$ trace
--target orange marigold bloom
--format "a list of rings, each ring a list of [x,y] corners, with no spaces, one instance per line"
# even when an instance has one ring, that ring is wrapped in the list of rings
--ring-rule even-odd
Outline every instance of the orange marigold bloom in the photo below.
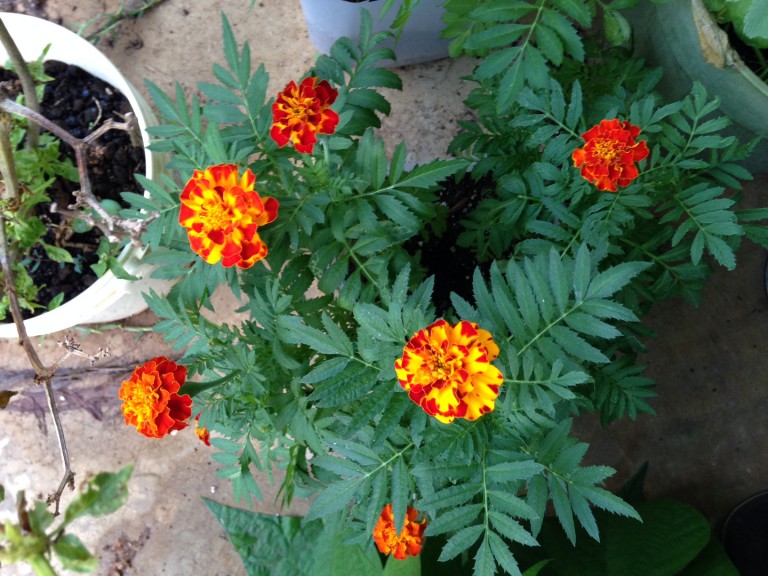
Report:
[[[635,163],[647,157],[649,152],[645,141],[635,141],[641,130],[627,121],[621,122],[617,119],[603,121],[581,135],[585,142],[584,147],[574,150],[572,157],[575,167],[582,168],[580,172],[583,177],[597,186],[598,190],[616,192],[618,186],[626,186],[639,175]]]
[[[452,326],[442,319],[415,334],[404,348],[403,357],[395,362],[396,374],[401,386],[408,392],[411,400],[415,402],[427,413],[445,423],[451,423],[456,417],[475,420],[485,413],[492,411],[503,380],[502,373],[490,363],[498,357],[499,350],[490,333],[467,321],[461,321]]]
[[[178,222],[187,229],[191,248],[209,264],[215,264],[221,260],[224,267],[250,268],[253,264],[267,255],[267,247],[260,239],[258,228],[275,220],[279,204],[276,199],[269,197],[262,199],[254,189],[255,176],[248,168],[239,179],[237,166],[232,164],[222,164],[195,171],[180,195],[181,207]]]
[[[187,426],[186,422],[190,416],[192,400],[189,395],[178,395],[179,390],[186,380],[187,368],[179,365],[165,357],[156,357],[135,369],[130,379],[122,382],[118,396],[123,402],[122,408],[125,423],[136,427],[141,434],[151,438],[161,438],[171,431],[183,429]]]
[[[304,79],[298,87],[293,80],[288,84],[283,92],[279,93],[272,107],[273,117],[273,124],[270,134],[280,148],[291,142],[299,153],[312,153],[316,140],[316,133],[332,134],[340,120],[338,114],[330,108],[339,93],[325,80],[320,81],[316,76]]]
[[[195,433],[200,440],[207,446],[211,446],[210,439],[210,434],[205,426],[201,427],[200,428],[199,423],[200,413],[195,418],[196,426]]]
[[[416,521],[420,511],[408,506],[404,525],[399,535],[395,528],[392,508],[392,504],[387,504],[383,509],[379,519],[373,531],[374,540],[379,551],[384,554],[393,554],[394,558],[401,560],[405,560],[407,556],[416,556],[420,553],[424,539],[423,534],[426,528],[426,520]]]

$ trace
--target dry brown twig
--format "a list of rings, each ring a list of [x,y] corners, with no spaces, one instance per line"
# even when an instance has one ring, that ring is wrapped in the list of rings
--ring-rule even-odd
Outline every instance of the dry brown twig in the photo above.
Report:
[[[83,139],[78,139],[34,110],[19,104],[9,98],[0,96],[0,113],[19,115],[28,119],[30,125],[38,125],[74,148],[81,189],[75,196],[75,203],[66,210],[69,215],[73,215],[75,209],[91,209],[90,213],[80,211],[76,213],[78,217],[86,219],[93,225],[97,225],[112,243],[126,237],[136,244],[149,220],[135,221],[112,216],[103,209],[93,194],[87,168],[87,149],[108,130],[117,129],[128,131],[134,137],[138,132],[138,124],[132,114],[127,115],[124,122],[107,121]],[[82,351],[79,344],[72,337],[67,337],[59,344],[66,350],[60,359],[48,366],[40,359],[26,331],[15,288],[14,257],[10,250],[5,228],[6,220],[0,211],[0,268],[9,302],[9,308],[22,346],[35,372],[34,382],[44,388],[49,408],[57,435],[64,472],[56,490],[47,496],[46,503],[54,506],[54,516],[59,514],[61,496],[66,488],[74,489],[74,474],[72,470],[64,432],[52,387],[52,380],[56,371],[62,363],[72,356],[86,357],[92,362],[109,355],[109,349],[99,349],[93,356]],[[4,197],[12,201],[20,196],[14,173],[13,160],[11,153],[0,153],[0,173],[5,186]],[[0,151],[11,151],[7,131],[0,130]]]

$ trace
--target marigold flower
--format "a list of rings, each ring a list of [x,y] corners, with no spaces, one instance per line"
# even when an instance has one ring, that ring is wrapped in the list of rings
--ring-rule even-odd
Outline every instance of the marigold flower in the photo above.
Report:
[[[283,92],[279,93],[272,107],[273,117],[273,124],[270,134],[280,148],[291,142],[299,153],[312,153],[316,139],[316,134],[332,134],[340,120],[338,114],[330,108],[339,93],[325,80],[320,81],[316,76],[304,79],[298,87],[293,80],[288,84]]]
[[[191,248],[209,264],[215,264],[221,260],[224,267],[250,268],[255,262],[265,257],[268,251],[258,233],[258,228],[275,220],[278,208],[278,201],[270,196],[262,199],[254,189],[255,176],[248,168],[239,179],[237,166],[232,164],[222,164],[195,171],[180,195],[181,207],[178,222],[187,229]]]
[[[405,560],[407,556],[416,556],[420,553],[424,539],[423,534],[426,528],[426,519],[416,521],[420,511],[408,506],[405,522],[399,536],[395,528],[392,508],[392,504],[387,504],[383,509],[379,519],[373,531],[374,541],[379,551],[384,554],[392,554],[397,560]]]
[[[626,186],[639,175],[635,163],[645,158],[650,154],[645,141],[635,141],[641,130],[627,121],[621,122],[617,119],[603,121],[581,135],[585,142],[584,147],[574,150],[572,157],[575,167],[581,167],[581,176],[595,184],[598,190],[616,192],[618,186]]]
[[[196,427],[195,429],[195,433],[200,440],[207,446],[211,446],[210,439],[210,434],[205,426],[201,427],[199,425],[200,412],[195,418]]]
[[[493,410],[503,378],[501,372],[490,362],[498,357],[499,350],[490,333],[467,321],[461,321],[452,326],[444,320],[440,320],[415,334],[404,348],[403,357],[395,362],[396,374],[401,386],[409,393],[409,397],[427,413],[445,423],[451,423],[456,417],[475,420],[485,413]]]
[[[136,427],[141,434],[151,438],[161,438],[171,431],[184,429],[191,414],[192,401],[189,395],[178,395],[179,390],[186,380],[187,368],[179,365],[163,356],[152,359],[141,366],[137,366],[130,378],[122,382],[118,396],[123,402],[122,408],[125,423]]]

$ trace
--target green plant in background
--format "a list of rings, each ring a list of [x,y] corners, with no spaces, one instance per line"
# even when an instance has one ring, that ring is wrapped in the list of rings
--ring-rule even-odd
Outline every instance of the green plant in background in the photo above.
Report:
[[[41,205],[52,203],[51,189],[59,180],[78,182],[82,175],[69,158],[61,158],[61,144],[87,146],[89,142],[71,137],[61,128],[40,117],[31,118],[38,110],[30,107],[41,101],[46,82],[53,80],[44,73],[43,61],[47,52],[47,48],[36,61],[25,63],[19,71],[20,62],[9,62],[3,67],[18,74],[23,90],[13,101],[6,98],[0,122],[0,156],[2,160],[4,189],[0,204],[7,239],[5,251],[9,254],[15,281],[16,295],[21,309],[35,314],[45,307],[36,300],[41,287],[33,277],[42,260],[75,265],[78,273],[83,266],[67,248],[66,240],[71,234],[88,232],[96,226],[111,233],[110,237],[102,237],[95,254],[100,258],[91,268],[100,277],[109,269],[119,278],[136,279],[124,270],[116,256],[129,240],[115,241],[114,235],[128,228],[124,222],[115,222],[112,218],[122,206],[110,199],[95,201],[99,209],[73,201],[78,211],[70,211],[71,205],[57,211],[68,213],[57,225],[51,218],[40,214]],[[0,301],[0,321],[9,320],[9,296],[3,285]],[[47,303],[47,309],[54,309],[64,301],[65,293],[59,293]],[[146,215],[134,213],[133,221],[146,220]],[[86,198],[90,193],[90,187],[85,187],[80,191]],[[39,135],[41,123],[49,130]],[[5,49],[11,54],[12,48],[9,44]]]
[[[37,137],[37,146],[27,146],[23,144],[27,135],[27,120],[20,117],[4,115],[0,129],[2,141],[2,153],[6,163],[13,166],[16,185],[23,192],[16,198],[3,198],[2,209],[9,237],[8,249],[16,255],[17,262],[25,256],[31,259],[30,250],[36,246],[41,246],[47,257],[56,262],[72,262],[72,255],[64,249],[44,242],[48,227],[35,212],[37,205],[51,201],[47,191],[59,176],[74,182],[78,179],[77,168],[68,160],[61,160],[59,156],[59,140],[47,132]],[[34,261],[19,262],[15,267],[17,292],[21,307],[32,313],[41,307],[35,302],[40,287],[35,284],[28,271],[34,268]],[[42,63],[45,51],[37,61],[29,63],[29,68],[40,99],[44,83],[51,79],[44,74]],[[9,305],[8,295],[3,291],[0,307],[0,320],[6,317]],[[50,302],[49,309],[57,307],[64,295]],[[6,65],[6,69],[13,69],[13,65]],[[24,98],[21,94],[18,99],[23,102]]]
[[[16,496],[17,522],[6,520],[0,527],[0,567],[23,562],[32,567],[36,576],[55,576],[54,557],[63,569],[78,572],[94,572],[98,566],[98,559],[90,553],[78,537],[70,532],[71,524],[77,519],[84,516],[101,517],[112,513],[123,505],[128,495],[127,484],[134,467],[128,466],[115,473],[100,473],[86,483],[78,496],[71,501],[58,521],[45,502],[37,500],[33,507],[28,507],[23,491]],[[6,498],[4,488],[0,485],[0,503]]]
[[[765,58],[759,50],[768,48],[768,7],[765,3],[758,0],[705,0],[706,7],[716,15],[718,22],[731,24],[738,36],[749,45],[755,48],[755,53],[761,61],[762,68],[766,68]]]
[[[601,541],[590,539],[581,528],[577,547],[571,544],[554,518],[545,519],[538,539],[540,547],[514,546],[512,550],[521,563],[524,576],[611,576],[619,574],[629,576],[737,576],[738,573],[710,528],[708,520],[692,506],[671,498],[645,499],[643,485],[648,467],[646,463],[620,491],[619,495],[634,506],[643,522],[600,512],[596,514],[601,530]],[[225,530],[244,561],[248,575],[259,575],[362,574],[374,576],[416,576],[420,574],[438,574],[449,576],[466,574],[459,560],[447,563],[436,563],[440,543],[429,541],[420,558],[411,557],[405,562],[389,558],[382,567],[378,553],[361,545],[344,544],[350,530],[335,518],[324,531],[321,521],[302,522],[300,518],[261,514],[204,500]],[[302,550],[304,554],[296,555],[294,550]]]
[[[600,541],[583,538],[575,548],[563,536],[553,519],[546,519],[541,532],[539,548],[516,548],[515,552],[523,559],[524,565],[541,566],[540,576],[624,575],[663,576],[737,576],[738,572],[710,528],[709,521],[695,508],[676,499],[666,497],[647,500],[642,491],[648,468],[647,462],[620,491],[620,495],[634,506],[642,518],[642,523],[598,512],[602,536]]]
[[[653,303],[678,295],[695,303],[713,266],[735,267],[735,251],[743,237],[765,244],[765,209],[738,211],[739,184],[751,176],[738,163],[750,150],[721,132],[728,122],[699,85],[681,102],[662,102],[653,89],[660,76],[592,30],[594,3],[533,1],[448,3],[449,34],[462,38],[454,47],[483,57],[469,80],[476,86],[466,102],[473,114],[449,149],[453,157],[410,167],[402,142],[389,158],[375,130],[390,107],[378,88],[400,88],[397,74],[376,65],[393,54],[380,46],[388,34],[371,35],[371,17],[363,17],[359,46],[343,38],[305,74],[272,99],[263,67],[252,70],[249,45],[238,46],[227,20],[223,20],[224,65],[214,65],[215,82],[198,86],[206,102],[177,88],[173,97],[148,84],[164,123],[153,130],[156,150],[173,153],[172,166],[185,184],[149,185],[150,199],[126,196],[138,208],[158,214],[143,237],[162,277],[179,279],[169,297],[149,296],[150,307],[161,319],[155,328],[184,353],[179,361],[196,380],[166,394],[143,392],[137,382],[153,383],[147,390],[161,390],[171,378],[151,360],[123,388],[127,423],[146,413],[159,430],[184,428],[181,406],[193,401],[201,438],[209,434],[220,476],[231,479],[237,500],[262,497],[252,471],[282,468],[281,503],[314,495],[306,519],[265,519],[211,504],[252,574],[265,573],[264,549],[242,526],[260,526],[274,542],[296,542],[307,554],[297,559],[281,553],[274,564],[294,575],[305,564],[321,568],[374,558],[373,539],[382,553],[440,543],[435,557],[478,575],[523,573],[517,549],[541,545],[549,509],[570,545],[599,539],[606,513],[638,520],[641,513],[603,486],[614,470],[583,463],[589,447],[571,434],[574,415],[597,412],[605,422],[652,412],[653,384],[636,360],[648,332],[639,322]],[[215,290],[223,285],[242,297],[245,321],[224,325],[204,313]],[[442,235],[454,240],[439,256],[454,266],[447,276],[437,276],[422,256]],[[443,189],[448,178],[479,183],[477,196],[451,204]],[[374,537],[391,503],[390,539]],[[459,249],[470,259],[469,288],[462,284]],[[337,538],[357,551],[327,559]],[[447,288],[451,298],[438,307],[432,292]],[[312,547],[313,533],[329,545]],[[425,542],[415,525],[426,521]]]

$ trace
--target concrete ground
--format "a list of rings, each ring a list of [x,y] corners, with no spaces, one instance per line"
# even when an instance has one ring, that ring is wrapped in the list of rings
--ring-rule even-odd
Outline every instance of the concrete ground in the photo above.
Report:
[[[647,486],[652,495],[669,494],[696,505],[717,525],[735,503],[768,486],[768,406],[767,301],[765,293],[764,251],[746,243],[740,251],[737,272],[718,271],[706,290],[703,304],[698,310],[676,301],[658,307],[647,321],[660,335],[649,343],[648,375],[657,380],[659,397],[651,402],[659,414],[616,424],[603,431],[590,417],[579,421],[576,428],[591,445],[590,460],[618,469],[616,484],[631,475],[646,459],[651,465]],[[113,516],[74,525],[85,541],[102,559],[99,575],[235,576],[244,573],[240,561],[224,534],[201,501],[201,496],[232,504],[230,484],[215,477],[217,465],[189,429],[158,442],[144,438],[123,424],[116,390],[134,367],[152,356],[171,352],[169,345],[143,327],[153,324],[150,312],[126,320],[123,328],[76,332],[85,350],[109,345],[113,356],[91,368],[86,362],[70,361],[55,382],[63,410],[63,419],[78,483],[98,472],[135,464],[128,503]],[[249,0],[165,0],[139,19],[121,26],[116,37],[100,46],[139,89],[146,77],[168,91],[175,81],[190,89],[198,82],[212,79],[211,64],[222,60],[219,12],[227,13],[239,41],[249,40],[254,62],[263,62],[272,79],[271,90],[274,94],[308,67],[316,53],[308,40],[298,0],[249,4]],[[51,491],[60,479],[58,451],[41,392],[30,383],[26,360],[15,342],[0,341],[0,379],[23,391],[0,416],[0,479],[10,495],[23,488],[33,496]],[[461,103],[467,88],[459,79],[471,69],[471,60],[441,61],[401,69],[405,91],[393,96],[393,114],[385,121],[384,134],[391,145],[405,139],[416,163],[442,154],[464,112]],[[118,9],[122,0],[0,0],[0,9],[34,13],[75,26]],[[764,176],[748,187],[745,195],[754,206],[768,203]],[[58,334],[35,341],[45,360],[56,359]],[[231,297],[221,293],[219,317],[232,317],[234,306]],[[274,489],[257,508],[275,513]],[[20,568],[0,568],[0,576],[31,573]],[[290,512],[302,513],[301,503]],[[0,513],[11,510],[7,502]]]

